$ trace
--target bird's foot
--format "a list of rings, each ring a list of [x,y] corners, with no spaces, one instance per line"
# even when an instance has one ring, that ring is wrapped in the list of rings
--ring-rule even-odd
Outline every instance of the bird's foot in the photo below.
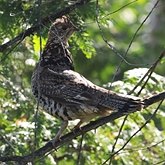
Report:
[[[81,126],[83,122],[83,120],[80,120],[76,126],[72,129],[72,131],[74,134],[78,131],[81,131],[83,134],[83,131],[81,127]]]
[[[72,129],[71,130],[75,135],[77,131],[81,131],[83,134],[83,132],[82,128],[78,125],[77,125]]]
[[[56,147],[56,143],[61,141],[61,137],[57,137],[55,136],[50,142],[52,143],[53,147]]]

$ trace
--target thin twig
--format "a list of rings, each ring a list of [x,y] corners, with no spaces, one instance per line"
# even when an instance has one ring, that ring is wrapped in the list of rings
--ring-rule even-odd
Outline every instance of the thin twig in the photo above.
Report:
[[[127,114],[124,118],[122,123],[118,132],[118,134],[116,138],[115,142],[112,147],[111,153],[114,153],[115,148],[119,138],[121,134],[123,128],[128,117],[128,116]],[[109,164],[111,164],[112,159],[111,158]]]
[[[39,147],[36,145],[38,145],[37,141],[38,127],[38,123],[39,125],[38,120],[39,109],[39,105],[41,94],[40,95],[40,90],[39,88],[38,91],[38,96],[37,105],[34,118],[35,119],[35,123],[34,138],[34,147],[36,151],[36,147]],[[38,14],[39,12],[38,19],[38,24],[41,24],[41,8],[42,0],[38,0]],[[41,29],[41,25],[39,28],[39,38],[40,52],[40,56],[41,58],[42,50],[42,44]],[[37,76],[39,81],[39,75],[40,76],[39,73]],[[38,84],[40,82],[38,81],[37,81]],[[40,88],[40,84],[39,87]]]
[[[158,162],[153,164],[154,165],[164,165],[165,161],[165,159],[163,160],[162,160]]]
[[[162,103],[164,99],[159,103],[159,104],[155,111],[154,112],[146,121],[136,132],[132,135],[120,149],[113,153],[111,155],[105,162],[104,161],[102,165],[104,165],[116,155],[125,148],[125,147],[137,133],[138,133],[148,124],[146,123],[150,123],[149,122],[155,115],[159,109],[161,104],[162,104]]]
[[[125,151],[132,152],[141,150],[145,150],[155,147],[160,144],[164,142],[165,140],[165,139],[164,139],[160,141],[151,145],[145,147],[139,146],[137,147],[125,148],[124,151],[123,151],[119,153],[124,153]]]
[[[131,66],[137,66],[138,65],[139,67],[139,64],[135,64],[131,63],[128,61],[127,60],[113,45],[109,43],[104,35],[103,31],[100,24],[98,17],[99,17],[99,7],[98,0],[96,2],[96,22],[100,32],[103,40],[115,54],[121,58],[125,63]]]
[[[132,4],[138,1],[139,0],[135,0],[133,1],[132,1],[124,5],[118,9],[117,10],[113,11],[102,17],[103,18],[109,17],[108,16],[118,12],[119,11]]]
[[[82,148],[83,141],[84,137],[84,134],[82,134],[80,143],[79,147],[78,152],[77,165],[81,164],[80,163],[81,156]]]
[[[16,153],[17,153],[17,151],[11,143],[11,142],[6,139],[9,139],[5,136],[7,135],[4,135],[0,134],[0,138],[5,141],[8,145],[9,146],[10,146],[12,150]]]
[[[153,72],[155,68],[165,55],[165,50],[163,50],[163,51],[158,58],[152,65],[149,69],[141,79],[136,85],[130,92],[131,94],[134,90],[135,92],[135,90],[142,82],[148,75],[151,71],[151,74]],[[140,92],[141,94],[141,91]]]
[[[164,50],[155,62],[150,68],[148,73],[150,74],[148,75],[147,79],[144,84],[142,85],[141,90],[138,92],[139,95],[146,85],[148,81],[149,80],[153,72],[154,72],[155,69],[158,64],[165,55],[165,50]],[[149,72],[150,72],[150,73]]]

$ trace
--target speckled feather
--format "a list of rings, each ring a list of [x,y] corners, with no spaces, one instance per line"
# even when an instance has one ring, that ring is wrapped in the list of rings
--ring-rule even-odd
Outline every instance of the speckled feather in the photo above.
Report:
[[[106,89],[100,87],[94,84],[88,80],[78,73],[74,71],[73,61],[70,53],[68,49],[68,45],[67,41],[71,34],[74,32],[75,28],[71,21],[64,16],[60,19],[56,20],[50,29],[47,43],[40,60],[35,69],[32,78],[32,91],[37,100],[39,99],[40,105],[50,114],[59,118],[64,121],[72,120],[76,119],[80,119],[80,123],[78,126],[85,121],[88,121],[97,116],[105,116],[111,113],[116,111],[120,111],[126,113],[132,111],[141,110],[143,104],[140,99],[132,96],[125,96],[118,94]],[[62,132],[66,128],[67,124],[66,122],[64,127],[61,124],[61,128],[56,137],[56,139],[60,137]]]
[[[82,76],[76,72],[71,70],[66,70],[59,72],[60,71],[57,72],[51,69],[48,68],[43,70],[42,75],[40,81],[40,86],[41,98],[43,96],[60,103],[70,111],[72,111],[71,115],[75,112],[77,116],[73,115],[68,116],[71,119],[81,119],[81,118],[91,114],[95,116],[99,115],[102,116],[108,115],[110,113],[114,111],[122,111],[126,113],[126,112],[131,111],[138,109],[140,110],[142,105],[141,104],[140,100],[134,97],[130,97],[118,95],[115,93],[95,85]],[[87,112],[85,115],[84,111],[86,111]],[[83,112],[82,110],[83,108],[84,110]],[[67,113],[70,114],[69,112]]]

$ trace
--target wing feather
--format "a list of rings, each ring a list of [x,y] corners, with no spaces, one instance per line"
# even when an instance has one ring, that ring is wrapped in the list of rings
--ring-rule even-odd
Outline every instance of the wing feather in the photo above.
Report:
[[[78,73],[71,70],[65,70],[61,72],[56,72],[48,68],[41,79],[40,86],[44,95],[48,96],[48,97],[67,105],[76,106],[84,105],[96,107],[100,109],[122,110],[133,109],[141,109],[141,106],[139,98],[137,98],[129,96],[122,96],[108,90],[95,85],[91,82],[82,76]]]

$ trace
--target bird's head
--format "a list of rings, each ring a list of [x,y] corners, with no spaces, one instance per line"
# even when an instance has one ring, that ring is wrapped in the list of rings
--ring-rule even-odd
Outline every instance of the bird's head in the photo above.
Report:
[[[74,25],[70,20],[68,17],[64,16],[62,16],[62,17],[55,20],[55,21],[50,28],[49,33],[49,40],[52,40],[50,41],[54,40],[54,42],[60,42],[67,43],[67,42],[69,38],[77,29]]]

